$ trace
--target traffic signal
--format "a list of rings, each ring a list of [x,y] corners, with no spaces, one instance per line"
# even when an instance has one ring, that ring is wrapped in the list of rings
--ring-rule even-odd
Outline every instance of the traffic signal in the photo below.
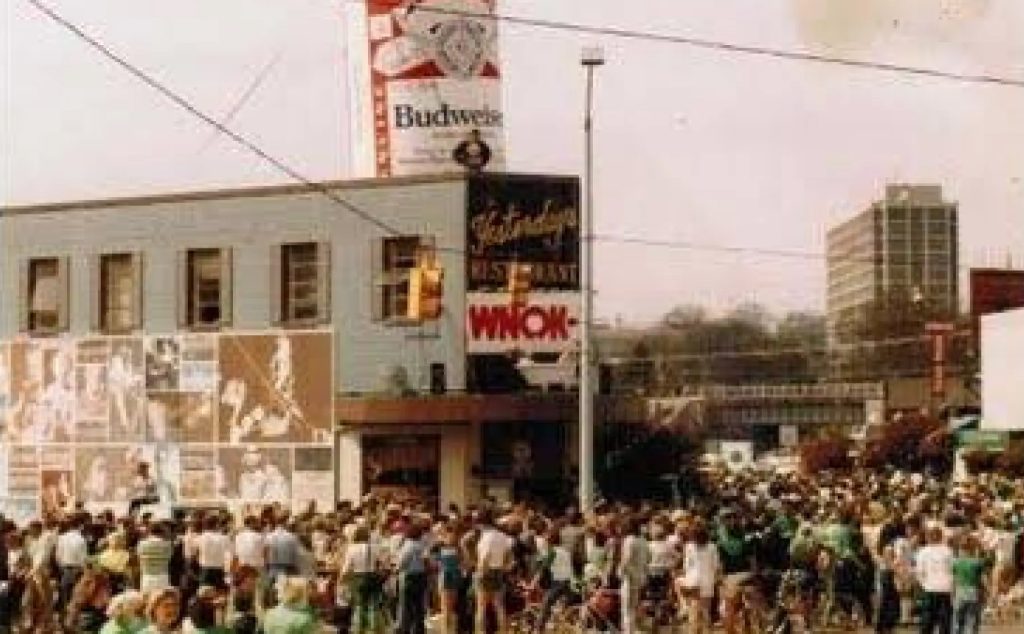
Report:
[[[409,290],[407,312],[407,318],[417,321],[437,320],[441,315],[443,291],[443,270],[432,256],[420,257],[419,265],[409,271]]]
[[[528,264],[522,264],[513,262],[509,265],[508,290],[511,296],[511,304],[523,304],[527,303],[528,296],[532,286],[532,267]]]

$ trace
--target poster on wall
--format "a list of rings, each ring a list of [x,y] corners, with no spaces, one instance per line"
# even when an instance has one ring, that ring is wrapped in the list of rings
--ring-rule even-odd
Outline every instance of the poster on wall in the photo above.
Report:
[[[0,342],[0,442],[9,442],[7,430],[7,413],[10,406],[11,384],[10,350],[7,343]]]
[[[29,523],[40,518],[40,502],[38,498],[0,498],[0,513],[8,520],[12,521],[15,525],[23,527]]]
[[[183,334],[141,337],[97,337],[0,342],[0,470],[0,499],[34,500],[36,512],[68,512],[81,502],[89,510],[126,511],[139,465],[148,464],[164,506],[177,503],[230,504],[244,497],[250,503],[278,502],[289,505],[316,499],[331,507],[333,463],[333,348],[331,331],[266,331],[250,333]],[[295,500],[295,449],[306,449],[298,478],[300,497]]]
[[[8,475],[9,471],[8,466],[8,449],[6,446],[0,445],[0,498],[4,498],[9,495],[8,480]]]
[[[218,465],[222,471],[219,495],[219,499],[237,500],[242,502],[279,503],[288,504],[291,499],[291,484],[293,468],[291,448],[256,446],[248,447],[222,447],[218,453]]]
[[[329,334],[283,332],[278,334],[258,335],[222,335],[220,342],[220,375],[221,379],[219,441],[234,445],[263,442],[331,444],[332,440],[331,382],[332,352]]]
[[[140,463],[153,464],[153,448],[140,445],[80,445],[75,448],[76,500],[84,504],[87,510],[103,508],[110,504],[125,505],[130,501],[133,483]]]
[[[363,68],[353,69],[351,93],[356,97],[355,111],[364,113],[356,137],[373,145],[355,159],[363,175],[392,176],[449,172],[463,169],[453,158],[467,143],[488,155],[487,169],[503,170],[505,161],[502,101],[498,55],[497,21],[493,18],[495,0],[366,0],[366,27],[353,30],[366,35],[367,56],[353,56]],[[362,164],[372,159],[372,166]]]
[[[145,356],[142,338],[113,338],[109,340],[110,350],[106,373],[109,396],[109,420],[110,440],[117,442],[140,442],[144,439],[145,431],[144,421],[146,398],[145,390],[146,384]]]
[[[44,340],[28,342],[17,342],[9,346],[9,391],[5,430],[5,442],[31,445],[50,442],[68,442],[72,439],[75,409],[73,345],[63,340]]]
[[[304,511],[310,503],[315,503],[317,508],[322,511],[330,510],[333,506],[334,487],[333,476],[333,453],[331,448],[325,447],[296,447],[294,457],[295,470],[292,480],[292,495],[293,509],[297,512]]]
[[[180,499],[187,501],[197,501],[216,500],[218,493],[218,483],[217,452],[214,447],[189,447],[181,449],[180,458]]]
[[[550,177],[482,174],[469,179],[467,192],[466,227],[467,260],[466,265],[467,291],[505,292],[509,288],[509,268],[514,264],[525,264],[530,266],[530,287],[535,290],[568,291],[580,289],[580,198],[579,179],[575,177]]]
[[[13,445],[8,447],[8,495],[12,497],[29,497],[38,498],[40,490],[39,485],[39,471],[40,461],[39,448],[35,446],[17,446]]]

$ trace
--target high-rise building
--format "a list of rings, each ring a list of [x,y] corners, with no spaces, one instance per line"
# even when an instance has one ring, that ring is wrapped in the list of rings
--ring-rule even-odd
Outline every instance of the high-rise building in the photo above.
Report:
[[[887,186],[884,199],[872,203],[868,209],[828,231],[827,238],[827,315],[830,341],[835,343],[844,339],[845,325],[853,322],[870,307],[882,305],[905,306],[929,316],[954,316],[958,309],[958,204],[944,199],[940,185],[891,184]]]

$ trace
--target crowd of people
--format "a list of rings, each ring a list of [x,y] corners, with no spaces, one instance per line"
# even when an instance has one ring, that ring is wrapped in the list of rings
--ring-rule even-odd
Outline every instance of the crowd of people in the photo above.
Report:
[[[366,499],[357,505],[342,503],[330,512],[289,513],[275,505],[240,517],[221,509],[196,510],[176,519],[157,519],[139,507],[127,518],[79,512],[42,518],[20,527],[0,519],[0,634],[77,632],[111,634],[213,632],[307,633],[324,631],[377,632],[543,632],[552,628],[631,632],[668,627],[699,634],[719,625],[726,633],[816,631],[825,626],[869,626],[882,634],[911,621],[922,632],[978,633],[982,618],[1021,618],[1024,599],[1022,530],[1024,526],[1024,482],[984,475],[956,483],[916,474],[766,474],[721,472],[708,475],[703,493],[680,505],[599,503],[591,513],[490,500],[469,508],[428,509],[422,502]]]

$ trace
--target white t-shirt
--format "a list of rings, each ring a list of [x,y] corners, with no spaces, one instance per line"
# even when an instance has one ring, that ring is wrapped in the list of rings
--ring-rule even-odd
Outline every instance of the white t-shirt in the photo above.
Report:
[[[649,542],[650,556],[650,568],[652,573],[671,571],[675,567],[676,561],[676,552],[672,545],[665,539],[660,540]]]
[[[946,544],[932,544],[919,549],[915,559],[915,567],[918,580],[924,592],[939,593],[950,593],[953,589],[952,562],[954,553]]]
[[[198,555],[197,559],[199,566],[203,568],[222,569],[226,567],[227,559],[231,552],[231,542],[228,536],[218,532],[206,531],[200,535],[197,542],[198,548]]]
[[[64,567],[84,567],[88,556],[87,545],[85,540],[81,533],[76,530],[67,532],[59,536],[56,543],[55,556],[58,565]]]
[[[250,529],[244,529],[235,536],[235,547],[234,552],[240,564],[253,567],[259,570],[263,568],[265,564],[265,541],[263,535]]]
[[[493,528],[488,528],[482,533],[477,546],[477,555],[478,567],[482,570],[495,569],[500,570],[504,569],[512,548],[512,540],[503,533]]]
[[[556,582],[565,581],[570,581],[573,576],[572,558],[569,550],[563,546],[555,546],[553,549],[554,555],[549,568],[551,573],[552,580]]]
[[[346,546],[342,568],[343,573],[361,574],[373,572],[378,568],[377,563],[381,555],[381,551],[375,546],[371,551],[371,546],[366,543],[353,543]]]
[[[711,542],[701,545],[691,542],[687,542],[684,547],[683,566],[684,570],[683,583],[684,587],[698,589],[702,598],[713,598],[716,582],[720,569],[720,561],[717,546]]]

